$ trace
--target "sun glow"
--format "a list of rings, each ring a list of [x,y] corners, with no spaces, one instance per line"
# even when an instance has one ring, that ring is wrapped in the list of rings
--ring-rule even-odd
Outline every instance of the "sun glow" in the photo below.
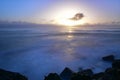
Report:
[[[79,11],[69,10],[65,10],[63,11],[59,11],[58,14],[57,13],[55,20],[57,25],[58,24],[66,26],[71,26],[82,25],[86,22],[82,19],[83,20],[70,20],[70,18],[74,17],[74,15]]]
[[[64,25],[66,26],[70,26],[83,25],[84,23],[84,21],[83,20],[75,21],[67,19],[60,19],[59,21],[58,19],[58,24]]]

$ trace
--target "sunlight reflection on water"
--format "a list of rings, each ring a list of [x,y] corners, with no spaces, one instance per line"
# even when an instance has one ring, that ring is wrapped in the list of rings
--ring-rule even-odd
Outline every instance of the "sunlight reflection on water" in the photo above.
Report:
[[[68,27],[68,32],[67,39],[69,40],[71,40],[75,37],[71,34],[74,32],[72,27]]]

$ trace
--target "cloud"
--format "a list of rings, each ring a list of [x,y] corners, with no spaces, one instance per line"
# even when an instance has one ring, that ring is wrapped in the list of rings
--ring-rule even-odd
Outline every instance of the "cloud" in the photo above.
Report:
[[[81,20],[84,16],[84,14],[82,13],[76,13],[74,16],[74,17],[68,19],[73,20]]]

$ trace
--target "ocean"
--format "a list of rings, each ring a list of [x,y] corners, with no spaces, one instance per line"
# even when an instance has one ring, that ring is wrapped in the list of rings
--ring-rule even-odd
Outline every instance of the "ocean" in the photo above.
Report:
[[[91,69],[96,73],[100,72],[105,70],[106,68],[111,66],[111,63],[104,62],[101,58],[104,56],[112,54],[115,55],[116,58],[120,58],[120,26],[118,25],[94,25],[78,26],[74,27],[66,26],[45,25],[44,25],[39,25],[41,26],[10,26],[0,27],[0,68],[11,71],[16,72],[18,72],[28,77],[29,80],[44,80],[44,76],[49,74],[50,73],[56,73],[60,74],[65,67],[69,67],[72,71],[77,71],[81,68],[86,69]]]

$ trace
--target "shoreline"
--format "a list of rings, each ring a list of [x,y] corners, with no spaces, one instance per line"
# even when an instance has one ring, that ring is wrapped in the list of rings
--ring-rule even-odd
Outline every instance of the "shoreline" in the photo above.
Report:
[[[98,73],[94,73],[92,69],[85,69],[79,68],[79,71],[76,72],[71,70],[70,68],[66,67],[60,74],[54,73],[49,73],[46,77],[45,75],[44,80],[120,80],[120,59],[115,59],[115,56],[114,55],[110,55],[102,57],[102,59],[103,61],[111,63],[112,67],[109,67],[105,69],[106,70]],[[15,72],[8,71],[1,69],[0,70],[0,80],[7,80],[5,79],[10,80],[27,80],[29,79],[25,76]]]

